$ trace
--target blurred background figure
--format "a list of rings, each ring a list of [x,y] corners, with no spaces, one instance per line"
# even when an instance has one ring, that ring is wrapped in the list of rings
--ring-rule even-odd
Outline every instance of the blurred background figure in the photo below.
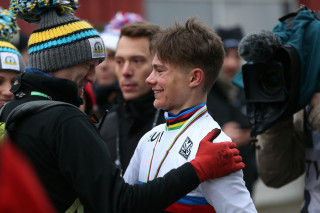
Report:
[[[107,25],[105,27],[104,31],[100,33],[100,35],[104,42],[106,50],[106,59],[100,64],[96,68],[96,81],[93,85],[93,89],[94,91],[97,104],[95,111],[96,117],[100,118],[103,116],[106,110],[110,110],[112,105],[116,102],[118,95],[120,91],[115,72],[115,53],[117,45],[120,35],[120,31],[122,27],[126,24],[138,21],[143,21],[144,19],[139,14],[127,12],[117,12]]]
[[[121,29],[121,33],[115,56],[116,64],[116,72],[121,90],[118,101],[105,119],[101,126],[100,133],[102,137],[108,146],[111,156],[111,160],[115,162],[124,172],[128,165],[138,143],[141,137],[147,132],[157,125],[165,122],[163,111],[155,109],[153,105],[154,99],[154,93],[149,85],[145,82],[147,78],[152,71],[152,62],[153,56],[150,52],[149,46],[153,36],[160,31],[160,27],[152,23],[143,21],[127,24]]]
[[[53,206],[38,177],[32,166],[26,157],[11,142],[6,142],[6,144],[0,143],[0,212],[5,213],[18,213],[22,212],[27,213],[43,212],[50,213],[55,213],[56,211]]]
[[[16,23],[16,20],[10,12],[9,10],[4,9],[0,7],[0,107],[6,103],[12,100],[14,96],[10,91],[12,85],[15,77],[19,72],[24,72],[25,66],[22,56],[16,47],[11,43],[13,39],[14,35],[18,34],[18,27]]]
[[[231,28],[217,28],[217,33],[221,38],[223,42],[226,54],[220,74],[215,84],[208,95],[207,107],[213,117],[221,126],[223,131],[237,144],[246,167],[244,169],[244,178],[247,187],[251,194],[252,195],[253,186],[258,177],[257,174],[255,162],[255,156],[254,149],[250,149],[250,125],[246,116],[246,103],[244,90],[233,84],[232,79],[240,69],[242,64],[242,60],[238,53],[238,46],[243,36],[242,28],[239,25]]]

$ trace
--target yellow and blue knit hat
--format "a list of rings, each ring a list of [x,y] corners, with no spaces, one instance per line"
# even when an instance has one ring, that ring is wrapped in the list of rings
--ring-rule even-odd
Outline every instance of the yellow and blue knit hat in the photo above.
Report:
[[[22,57],[20,53],[16,47],[11,43],[10,42],[12,41],[13,37],[17,33],[19,29],[17,25],[16,20],[12,12],[9,11],[0,7],[0,70],[7,70],[19,72],[23,72],[25,68],[25,65]]]
[[[19,18],[31,23],[35,23],[39,22],[39,25],[31,35],[28,42],[29,52],[29,65],[34,68],[37,68],[45,72],[50,72],[65,68],[87,61],[98,58],[101,63],[105,57],[105,50],[103,42],[98,33],[91,24],[74,16],[74,9],[77,9],[78,5],[78,0],[23,0],[11,0],[10,10]]]

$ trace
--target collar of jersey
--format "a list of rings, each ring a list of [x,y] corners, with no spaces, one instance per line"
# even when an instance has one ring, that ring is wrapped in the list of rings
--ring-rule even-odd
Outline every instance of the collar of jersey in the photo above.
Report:
[[[167,111],[164,113],[166,121],[166,129],[169,130],[173,130],[180,129],[187,121],[190,118],[196,113],[203,107],[205,106],[206,102],[203,103],[197,106],[189,108],[187,108],[181,111],[177,114],[175,115],[172,113],[168,111]]]

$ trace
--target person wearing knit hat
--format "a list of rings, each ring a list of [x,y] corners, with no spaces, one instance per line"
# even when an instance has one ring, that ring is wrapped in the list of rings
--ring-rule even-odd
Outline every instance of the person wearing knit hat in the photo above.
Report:
[[[103,116],[106,110],[109,110],[116,101],[119,94],[120,90],[115,72],[116,61],[115,60],[115,53],[117,45],[120,35],[120,30],[126,24],[145,20],[139,14],[128,12],[124,12],[118,11],[113,17],[100,34],[100,35],[103,40],[106,50],[106,59],[96,67],[96,81],[93,85],[94,90],[97,103],[97,106],[95,112],[98,118]]]
[[[13,80],[17,74],[23,72],[25,68],[25,64],[21,55],[17,48],[11,43],[13,37],[18,31],[18,27],[16,23],[16,20],[12,13],[8,10],[4,9],[0,7],[0,80],[1,78],[0,85],[0,108],[4,104],[13,99],[13,95],[10,91],[12,84]]]
[[[31,35],[29,41],[29,64],[31,68],[27,68],[25,73],[17,75],[11,90],[15,94],[15,99],[6,104],[1,116],[0,121],[5,121],[14,108],[24,103],[32,104],[36,101],[48,100],[64,102],[66,104],[50,107],[14,121],[12,125],[6,125],[7,134],[13,142],[31,162],[57,212],[73,212],[77,209],[86,212],[157,212],[165,208],[185,194],[195,188],[200,184],[199,176],[209,179],[215,178],[243,168],[243,164],[235,159],[232,153],[237,151],[231,143],[225,143],[225,147],[217,149],[215,144],[208,142],[211,138],[206,137],[202,140],[205,146],[195,160],[195,164],[187,163],[179,168],[171,171],[166,177],[145,184],[133,186],[125,183],[120,174],[120,170],[110,161],[110,152],[95,126],[87,115],[78,108],[82,101],[80,97],[87,82],[93,82],[95,77],[95,68],[105,57],[105,52],[102,40],[98,33],[89,23],[74,16],[73,10],[77,8],[77,1],[59,0],[11,0],[10,8],[18,17],[30,22],[39,22],[39,26]],[[216,157],[220,151],[229,153],[230,158],[226,161],[222,159],[223,165],[217,162]],[[221,170],[218,175],[212,171]]]
[[[243,171],[246,186],[253,198],[254,193],[254,186],[258,178],[258,176],[255,159],[255,154],[250,143],[250,135],[251,127],[246,112],[246,105],[245,94],[243,89],[233,84],[232,80],[241,68],[243,62],[238,52],[238,47],[243,35],[243,28],[239,25],[229,27],[221,27],[216,30],[217,34],[221,37],[226,55],[222,67],[220,74],[215,84],[208,95],[208,110],[213,114],[216,121],[221,125],[222,129],[237,145],[241,153],[242,158],[246,165]]]

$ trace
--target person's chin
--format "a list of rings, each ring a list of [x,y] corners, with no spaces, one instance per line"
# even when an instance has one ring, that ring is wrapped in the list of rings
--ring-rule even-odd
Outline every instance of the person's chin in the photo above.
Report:
[[[138,94],[132,93],[123,93],[123,96],[126,101],[130,101],[136,99],[140,97]]]
[[[155,100],[153,104],[155,108],[160,109],[164,109],[164,105],[162,104],[163,103],[158,100]]]

